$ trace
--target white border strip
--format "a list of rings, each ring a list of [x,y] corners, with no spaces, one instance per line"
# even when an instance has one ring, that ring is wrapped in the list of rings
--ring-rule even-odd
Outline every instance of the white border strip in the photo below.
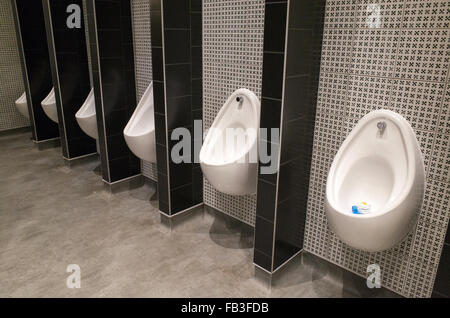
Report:
[[[167,110],[167,96],[166,91],[167,93],[166,75],[165,52],[164,24],[164,11],[163,0],[161,0],[161,26],[162,48],[163,67],[164,85],[164,98],[165,116],[166,150],[166,156],[167,174],[168,196],[168,200],[169,214],[171,215],[171,200],[170,177],[170,170],[169,159],[170,161],[169,151],[168,126],[167,119],[168,115]],[[181,212],[177,212],[176,215],[177,215]]]

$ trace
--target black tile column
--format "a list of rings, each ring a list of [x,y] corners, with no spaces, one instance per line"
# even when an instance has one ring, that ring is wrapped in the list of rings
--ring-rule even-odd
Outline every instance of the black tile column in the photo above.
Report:
[[[90,49],[92,60],[92,70],[99,138],[99,145],[103,180],[108,184],[114,183],[140,175],[140,160],[132,154],[125,142],[123,131],[136,106],[136,100],[134,70],[134,58],[133,49],[130,0],[111,0],[107,1],[95,0],[87,0],[87,6]]]
[[[87,57],[86,40],[84,28],[82,6],[82,0],[42,0],[46,25],[50,62],[57,106],[62,149],[63,155],[65,159],[72,160],[90,154],[96,153],[96,143],[94,139],[86,135],[81,129],[76,121],[75,115],[84,102],[90,91],[89,69]],[[66,19],[70,13],[66,13],[67,7],[72,4],[78,5],[80,8],[81,28],[69,28],[66,23]]]
[[[261,128],[270,129],[279,129],[280,134],[273,139],[271,133],[260,138],[260,148],[268,149],[278,157],[277,172],[273,174],[265,174],[263,170],[269,163],[260,162],[258,181],[254,260],[256,265],[271,273],[303,249],[303,239],[313,142],[315,114],[319,76],[325,0],[306,0],[274,1],[266,0],[265,15],[262,93],[261,108]]]
[[[433,290],[432,297],[441,298],[450,298],[450,225],[449,223],[447,230],[446,236],[441,254],[438,271],[436,276]]]
[[[17,0],[11,0],[14,16],[17,39],[22,66],[22,70],[30,118],[30,124],[32,128],[32,134],[34,142],[40,142],[57,138],[59,137],[59,132],[58,125],[49,119],[41,107],[41,102],[48,94],[52,88],[52,80],[48,50],[44,17],[44,13],[41,1]]]
[[[191,30],[190,38],[191,40],[191,117],[194,124],[196,120],[201,132],[203,131],[201,124],[203,113],[203,83],[202,74],[203,76],[202,41],[203,36],[202,27],[202,0],[190,0],[190,8]],[[194,163],[192,167],[192,195],[193,205],[203,202],[203,175],[197,159],[199,154],[202,141],[202,133],[198,136],[192,136],[192,162]]]
[[[202,30],[201,1],[195,0],[151,0],[151,15],[152,59],[154,91],[156,133],[159,201],[159,208],[162,213],[171,216],[201,203],[203,199],[202,191],[203,179],[199,164],[192,161],[196,156],[193,144],[194,138],[194,120],[200,120],[202,115],[202,50],[201,46]],[[191,157],[188,162],[174,163],[170,155],[172,148],[179,140],[171,141],[171,135],[174,129],[183,127],[191,132]]]

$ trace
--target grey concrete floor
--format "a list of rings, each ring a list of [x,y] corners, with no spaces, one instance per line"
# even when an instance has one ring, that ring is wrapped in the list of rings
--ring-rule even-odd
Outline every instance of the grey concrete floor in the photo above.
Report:
[[[186,217],[170,230],[161,223],[157,203],[148,201],[154,190],[149,186],[114,194],[105,191],[98,171],[99,161],[95,158],[72,167],[66,166],[57,147],[39,151],[30,140],[30,133],[21,133],[0,136],[0,268],[0,297],[358,297],[362,296],[387,297],[396,295],[384,290],[368,290],[362,280],[309,254],[297,258],[280,273],[270,290],[255,277],[252,261],[253,234],[250,228],[221,214],[199,209]],[[81,289],[69,289],[66,285],[68,264],[78,264],[81,269]]]

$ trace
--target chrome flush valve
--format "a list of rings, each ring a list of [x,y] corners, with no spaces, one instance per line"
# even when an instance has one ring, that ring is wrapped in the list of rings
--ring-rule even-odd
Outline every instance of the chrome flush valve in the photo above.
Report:
[[[386,126],[386,122],[382,121],[380,121],[377,123],[377,127],[380,133],[381,136],[383,134],[385,130],[387,125]]]
[[[242,96],[237,96],[236,98],[236,102],[237,102],[239,103],[238,108],[239,109],[243,108],[242,107],[242,106],[244,99]]]

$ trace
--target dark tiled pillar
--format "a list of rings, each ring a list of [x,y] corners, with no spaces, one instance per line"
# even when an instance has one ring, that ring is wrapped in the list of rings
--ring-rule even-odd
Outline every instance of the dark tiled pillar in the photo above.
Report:
[[[140,175],[140,160],[132,154],[125,142],[123,131],[136,106],[136,100],[134,70],[134,61],[132,37],[131,12],[130,0],[113,0],[105,1],[87,0],[90,49],[92,60],[92,69],[96,108],[99,137],[99,145],[103,179],[108,185]]]
[[[17,0],[11,0],[14,17],[20,57],[21,58],[22,70],[30,118],[30,124],[32,128],[32,134],[34,142],[40,142],[57,138],[59,137],[59,132],[58,125],[49,119],[41,107],[41,102],[48,94],[52,87],[52,80],[48,50],[44,17],[44,13],[41,1]]]
[[[319,74],[325,0],[266,1],[264,37],[263,74],[261,112],[261,127],[267,129],[280,128],[279,142],[268,134],[267,138],[261,138],[260,145],[269,149],[279,158],[277,164],[278,168],[276,174],[264,174],[261,169],[268,165],[261,162],[258,180],[257,203],[255,230],[254,264],[272,273],[302,249],[313,140],[315,113]]]
[[[66,11],[68,6],[75,3],[82,10],[82,0],[42,0],[46,25],[50,62],[57,106],[62,149],[64,159],[71,160],[90,154],[96,153],[96,143],[94,139],[86,135],[80,128],[76,121],[75,115],[83,103],[90,91],[89,69],[87,56],[85,30],[83,21],[81,21],[81,28],[68,28],[66,21],[69,14]],[[81,10],[81,20],[84,16]]]
[[[450,223],[447,228],[447,232],[441,255],[441,257],[437,274],[435,280],[432,297],[440,298],[444,297],[445,298],[450,298]]]
[[[190,8],[191,30],[190,38],[191,40],[191,117],[192,121],[202,121],[203,105],[203,94],[202,77],[203,73],[202,44],[202,0],[190,0]],[[203,202],[203,175],[199,163],[195,163],[195,157],[198,157],[200,149],[198,148],[194,148],[194,145],[202,145],[202,133],[198,136],[193,136],[193,140],[192,149],[193,157],[192,159],[194,163],[192,167],[192,196],[193,204],[195,205]],[[200,125],[201,132],[203,130]]]
[[[202,202],[202,186],[203,180],[199,164],[193,163],[194,149],[193,144],[190,162],[174,163],[170,155],[172,148],[178,141],[171,141],[171,135],[174,129],[182,127],[187,129],[191,132],[192,142],[194,137],[193,131],[195,119],[201,119],[202,101],[201,38],[201,1],[193,0],[189,1],[183,0],[151,0],[151,27],[155,113],[158,175],[159,207],[161,212],[170,216],[190,208]]]

